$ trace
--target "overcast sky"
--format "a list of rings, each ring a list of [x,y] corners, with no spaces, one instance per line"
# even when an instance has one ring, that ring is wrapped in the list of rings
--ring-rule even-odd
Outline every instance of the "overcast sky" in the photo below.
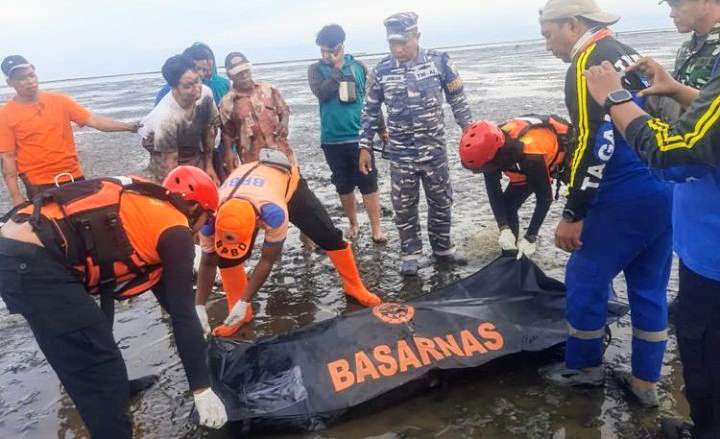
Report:
[[[214,49],[221,65],[228,51],[241,50],[254,62],[315,57],[318,53],[314,43],[315,33],[325,24],[336,22],[344,27],[348,35],[346,46],[350,52],[373,52],[385,50],[383,19],[394,12],[412,10],[420,15],[421,43],[428,47],[533,39],[540,37],[536,14],[547,0],[357,0],[353,1],[323,0],[128,0],[116,1],[94,0],[0,0],[0,56],[23,54],[37,66],[41,80],[159,70],[164,60],[195,41],[204,41]],[[618,30],[635,30],[672,27],[667,5],[657,6],[657,0],[597,0],[606,11],[620,14],[624,18],[614,27]]]

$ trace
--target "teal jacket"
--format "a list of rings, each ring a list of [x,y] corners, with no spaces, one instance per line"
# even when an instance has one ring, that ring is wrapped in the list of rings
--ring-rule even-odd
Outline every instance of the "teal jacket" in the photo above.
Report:
[[[345,55],[345,61],[340,71],[320,61],[311,65],[308,72],[308,79],[311,90],[319,101],[321,121],[321,143],[325,145],[358,142],[360,135],[360,118],[364,102],[367,71],[365,66],[350,55]],[[338,91],[341,78],[351,76],[355,79],[357,97],[354,103],[347,104],[340,101]]]

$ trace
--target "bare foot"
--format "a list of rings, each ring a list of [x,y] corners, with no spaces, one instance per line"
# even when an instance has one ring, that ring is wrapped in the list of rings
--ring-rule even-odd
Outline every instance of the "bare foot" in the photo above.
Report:
[[[375,244],[384,244],[388,242],[388,240],[384,233],[382,231],[378,231],[373,233],[372,239]]]
[[[346,238],[349,240],[354,240],[358,235],[359,231],[359,227],[356,223],[355,225],[351,225],[348,229],[346,233]]]

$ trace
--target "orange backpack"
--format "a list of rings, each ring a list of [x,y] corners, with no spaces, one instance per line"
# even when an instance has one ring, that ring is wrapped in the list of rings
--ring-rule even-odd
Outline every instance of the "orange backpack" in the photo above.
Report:
[[[132,246],[120,218],[120,201],[123,193],[130,192],[168,202],[185,215],[190,216],[189,205],[179,194],[171,193],[161,186],[135,177],[116,177],[86,180],[46,190],[38,195],[13,215],[15,222],[29,222],[38,237],[48,251],[81,278],[89,293],[100,294],[103,310],[112,317],[112,299],[123,299],[145,292],[159,281],[162,273],[162,266],[149,264],[141,258]]]
[[[555,115],[542,116],[542,115],[529,114],[514,118],[507,121],[500,126],[511,138],[519,140],[529,133],[532,129],[542,128],[551,130],[556,136],[558,143],[558,148],[553,158],[549,162],[548,168],[550,177],[561,181],[565,181],[564,176],[568,167],[568,163],[572,150],[573,128],[571,124],[563,118]],[[512,183],[518,183],[524,181],[524,175],[517,170],[506,172]],[[504,129],[511,124],[513,125],[510,130]]]

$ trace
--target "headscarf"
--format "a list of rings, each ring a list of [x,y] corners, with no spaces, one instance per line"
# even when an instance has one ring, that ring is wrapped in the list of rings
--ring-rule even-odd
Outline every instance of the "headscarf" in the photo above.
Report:
[[[229,90],[230,88],[230,81],[226,78],[223,77],[218,74],[216,59],[214,53],[207,44],[196,42],[190,47],[200,47],[206,50],[211,54],[213,61],[213,65],[212,76],[208,79],[202,82],[209,87],[213,92],[214,100],[217,105],[219,105],[222,99]]]

